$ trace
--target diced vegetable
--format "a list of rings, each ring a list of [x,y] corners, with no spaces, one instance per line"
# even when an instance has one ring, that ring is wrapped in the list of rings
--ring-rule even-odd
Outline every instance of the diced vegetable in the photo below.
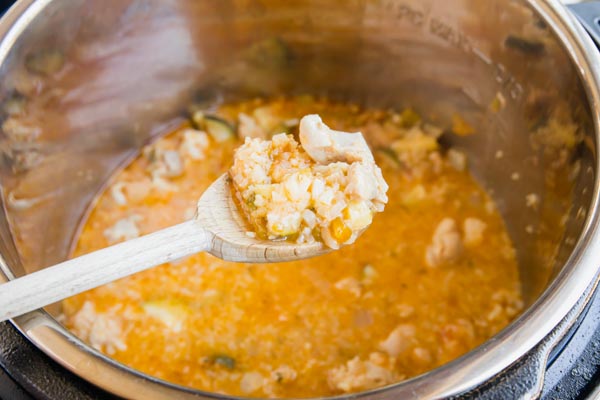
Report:
[[[297,130],[299,122],[297,119],[291,119],[283,121],[275,126],[270,132],[270,133],[271,138],[272,136],[280,133],[293,134],[298,131]]]
[[[343,243],[350,239],[352,234],[352,230],[345,225],[341,218],[338,217],[332,221],[330,229],[331,230],[331,234],[334,239],[340,243]]]
[[[233,127],[227,122],[221,119],[214,117],[207,116],[205,120],[207,133],[208,133],[218,142],[222,142],[231,139],[235,138],[235,131]]]
[[[199,110],[197,110],[191,113],[191,120],[192,126],[196,129],[202,130],[204,127],[204,120],[205,116],[203,111]]]
[[[253,193],[245,200],[245,203],[249,210],[254,211],[252,210],[256,210],[257,207],[255,203],[256,195],[257,194]]]
[[[211,357],[210,356],[210,360],[214,365],[218,365],[221,366],[230,370],[234,369],[236,365],[236,360],[233,358],[229,356],[222,354],[218,354]]]
[[[316,241],[322,241],[322,237],[321,232],[319,228],[320,227],[314,227],[311,232]]]
[[[196,129],[204,130],[210,135],[212,139],[219,143],[235,138],[236,136],[234,127],[228,122],[218,117],[210,115],[205,115],[202,111],[197,111],[192,114],[192,123]]]

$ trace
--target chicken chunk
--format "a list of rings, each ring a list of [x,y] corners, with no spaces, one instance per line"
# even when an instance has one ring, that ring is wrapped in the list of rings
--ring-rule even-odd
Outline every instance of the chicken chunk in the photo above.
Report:
[[[182,133],[183,138],[180,147],[180,153],[188,157],[193,160],[203,160],[206,156],[207,151],[209,146],[209,140],[208,136],[205,132],[187,128]]]
[[[247,372],[243,374],[243,375],[240,381],[240,388],[243,393],[248,394],[252,393],[260,389],[264,385],[265,381],[264,377],[258,372]]]
[[[305,150],[313,160],[321,164],[327,164],[339,161],[350,163],[355,162],[374,162],[373,156],[364,138],[361,133],[349,133],[332,130],[324,123],[318,115],[312,114],[302,118],[300,122],[300,141]]]
[[[362,360],[357,356],[349,361],[344,365],[340,366],[329,371],[328,376],[328,381],[329,385],[332,389],[344,392],[349,392],[368,389],[388,384],[394,382],[396,378],[391,370],[377,363],[375,357],[370,357],[369,360]]]
[[[396,357],[401,354],[413,345],[416,332],[416,330],[414,326],[410,324],[402,324],[397,327],[390,333],[386,339],[380,342],[379,347],[382,351],[385,351],[389,356]]]
[[[250,138],[255,138],[266,139],[268,135],[266,131],[255,121],[255,119],[241,112],[238,117],[239,123],[238,131],[239,135],[243,138],[249,137]]]
[[[445,218],[438,225],[433,235],[432,242],[426,249],[425,260],[428,266],[432,267],[436,267],[445,263],[457,261],[463,250],[463,245],[460,233],[457,225],[454,219],[449,218]]]
[[[477,218],[466,218],[463,223],[464,238],[464,242],[466,246],[477,246],[483,241],[484,237],[484,233],[487,226],[484,222]]]
[[[139,215],[131,215],[131,216],[118,220],[112,227],[107,229],[103,232],[105,237],[107,241],[111,244],[125,240],[133,239],[139,236],[140,232],[137,223],[141,218]]]
[[[72,323],[76,334],[85,340],[88,340],[93,347],[98,350],[103,351],[111,355],[117,351],[121,351],[127,349],[124,338],[121,321],[120,317],[97,312],[93,303],[86,301],[78,312],[72,317]]]

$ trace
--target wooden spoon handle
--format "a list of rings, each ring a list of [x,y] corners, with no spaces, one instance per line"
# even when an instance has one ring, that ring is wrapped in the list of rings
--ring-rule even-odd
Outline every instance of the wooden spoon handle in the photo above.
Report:
[[[191,220],[138,238],[121,243],[72,259],[0,285],[0,321],[6,320],[118,279],[157,265],[172,261],[182,257],[211,249],[212,234],[205,230],[197,220]]]

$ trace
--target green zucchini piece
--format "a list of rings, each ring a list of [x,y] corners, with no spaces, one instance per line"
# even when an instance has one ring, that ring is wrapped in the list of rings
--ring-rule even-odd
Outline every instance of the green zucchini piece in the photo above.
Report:
[[[191,119],[192,125],[197,129],[206,131],[210,135],[212,139],[219,143],[236,138],[235,128],[228,122],[218,117],[210,115],[206,115],[201,111],[197,111],[192,114]]]
[[[222,354],[218,354],[211,357],[211,360],[213,364],[222,366],[230,370],[234,369],[236,365],[236,360],[233,358],[229,356]]]
[[[217,142],[223,142],[235,138],[236,136],[234,127],[226,121],[217,117],[211,116],[205,116],[204,121],[206,132]]]

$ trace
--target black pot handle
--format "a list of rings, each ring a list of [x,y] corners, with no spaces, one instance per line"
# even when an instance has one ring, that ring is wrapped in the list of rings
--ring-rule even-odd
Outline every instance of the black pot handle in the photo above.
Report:
[[[587,2],[577,3],[566,6],[576,16],[598,46],[600,47],[600,1],[591,1]]]

